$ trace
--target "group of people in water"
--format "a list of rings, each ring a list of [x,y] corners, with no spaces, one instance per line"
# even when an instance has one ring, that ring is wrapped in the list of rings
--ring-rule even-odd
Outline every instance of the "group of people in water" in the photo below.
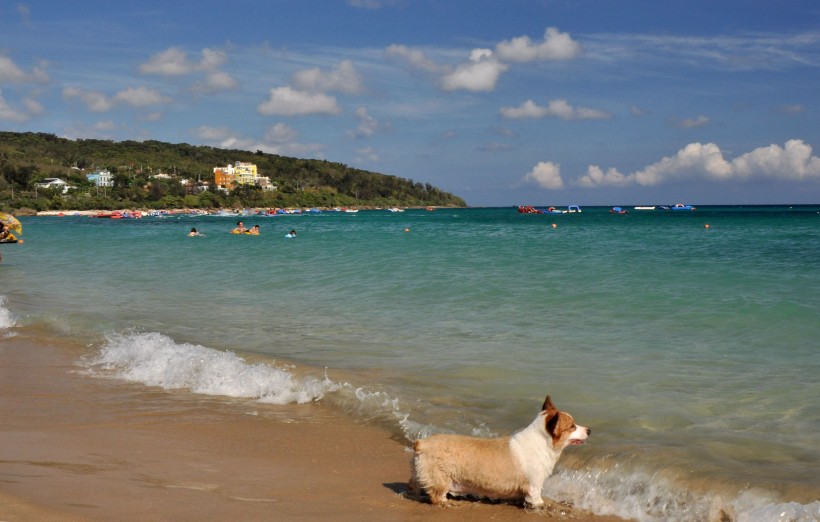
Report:
[[[231,234],[260,235],[260,228],[258,224],[250,228],[245,228],[243,221],[238,221],[236,227],[231,232]],[[205,236],[201,233],[200,233],[194,226],[188,234],[189,237]],[[295,229],[291,229],[289,233],[285,235],[285,238],[295,238],[297,233]]]

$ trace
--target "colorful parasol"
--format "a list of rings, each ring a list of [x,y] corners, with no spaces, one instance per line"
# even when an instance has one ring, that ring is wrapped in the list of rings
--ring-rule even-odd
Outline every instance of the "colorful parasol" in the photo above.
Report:
[[[12,215],[7,213],[0,212],[0,221],[9,229],[19,234],[22,233],[22,226],[20,222]]]

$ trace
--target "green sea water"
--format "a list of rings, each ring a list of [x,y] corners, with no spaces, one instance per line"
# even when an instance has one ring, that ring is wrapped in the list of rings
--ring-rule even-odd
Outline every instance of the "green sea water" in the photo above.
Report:
[[[593,431],[588,446],[566,450],[555,475],[546,482],[545,495],[600,512],[646,520],[703,520],[722,505],[748,520],[817,520],[820,514],[820,270],[820,206],[703,207],[693,211],[636,211],[619,216],[603,208],[584,208],[581,214],[523,215],[510,208],[413,210],[241,217],[246,225],[260,224],[261,237],[229,235],[237,217],[175,216],[114,220],[75,216],[22,218],[24,245],[0,245],[0,334],[32,327],[88,344],[90,365],[145,384],[268,403],[328,401],[357,417],[380,423],[406,441],[442,430],[486,436],[508,433],[531,422],[546,394]],[[193,226],[206,237],[186,237]],[[291,228],[299,231],[295,239],[283,237]]]

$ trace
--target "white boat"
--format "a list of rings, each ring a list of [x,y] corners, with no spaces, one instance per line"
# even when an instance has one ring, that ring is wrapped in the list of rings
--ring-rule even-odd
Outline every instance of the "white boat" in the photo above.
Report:
[[[657,208],[654,206],[635,206],[634,209],[637,210],[654,210]]]

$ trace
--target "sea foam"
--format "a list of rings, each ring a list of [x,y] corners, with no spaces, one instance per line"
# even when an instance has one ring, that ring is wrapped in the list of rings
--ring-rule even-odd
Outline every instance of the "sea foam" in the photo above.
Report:
[[[5,307],[7,299],[5,296],[0,295],[0,330],[4,330],[15,326],[16,322],[11,312]]]
[[[325,378],[306,377],[300,378],[285,370],[262,363],[251,363],[229,351],[221,351],[198,345],[177,342],[162,333],[149,333],[110,334],[98,354],[88,360],[87,365],[92,372],[106,374],[126,380],[169,389],[189,389],[192,393],[240,398],[248,398],[271,404],[306,403],[321,399],[325,393],[338,389],[338,385]]]

